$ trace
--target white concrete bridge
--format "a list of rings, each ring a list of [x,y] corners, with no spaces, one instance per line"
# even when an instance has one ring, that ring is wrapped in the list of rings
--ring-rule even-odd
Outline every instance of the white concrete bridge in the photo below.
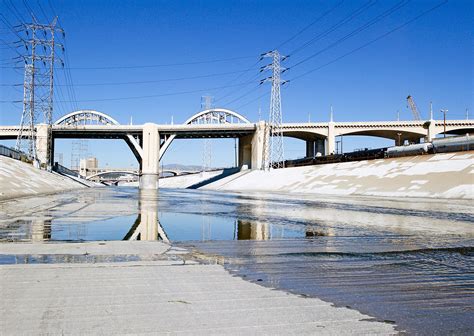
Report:
[[[252,169],[263,169],[264,149],[270,126],[265,122],[252,123],[242,115],[230,110],[217,108],[199,112],[191,117],[183,125],[161,125],[150,123],[142,125],[121,125],[111,117],[98,111],[84,110],[73,112],[59,119],[51,128],[51,133],[47,124],[37,124],[35,133],[38,159],[45,164],[54,157],[54,140],[67,138],[102,139],[124,139],[140,164],[140,188],[151,189],[156,188],[159,172],[159,162],[174,139],[193,138],[239,138],[239,167],[247,166]],[[335,140],[337,136],[354,135],[375,136],[394,140],[396,145],[406,142],[419,142],[421,138],[428,142],[439,134],[465,134],[474,132],[474,120],[446,120],[446,122],[437,120],[420,121],[337,122],[315,123],[286,123],[282,125],[283,135],[306,141],[306,155],[313,156],[317,151],[327,155],[335,153]],[[0,139],[16,139],[20,131],[20,126],[0,126]],[[48,134],[52,135],[52,141],[48,141]]]

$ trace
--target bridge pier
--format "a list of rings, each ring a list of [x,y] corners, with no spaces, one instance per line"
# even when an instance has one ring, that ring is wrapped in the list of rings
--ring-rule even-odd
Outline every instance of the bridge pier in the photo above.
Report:
[[[146,123],[143,127],[143,156],[141,160],[141,170],[140,175],[139,188],[145,190],[156,189],[158,188],[159,168],[159,160],[160,138],[158,130],[158,125],[150,123]]]
[[[335,137],[336,137],[335,132],[335,123],[331,120],[328,124],[328,135],[326,141],[325,151],[325,155],[330,155],[335,153],[336,146]]]
[[[315,141],[313,140],[306,140],[306,157],[309,158],[314,158],[315,156]]]
[[[256,124],[256,128],[255,133],[250,135],[244,136],[239,138],[239,168],[243,169],[246,165],[246,167],[252,169],[264,169],[264,146],[269,144],[265,144],[265,132],[268,132],[265,121],[261,121]]]
[[[53,162],[52,163],[54,157],[53,152],[52,133],[51,126],[46,124],[36,124],[36,147],[37,157],[41,167],[42,166],[50,170],[52,166]]]
[[[324,155],[325,151],[325,140],[323,139],[316,139],[315,142],[315,150],[316,156],[318,152],[319,153],[322,155]]]
[[[312,158],[316,157],[319,152],[321,156],[325,154],[325,139],[315,139],[313,140],[306,140],[306,157],[308,158]]]
[[[428,124],[427,131],[427,135],[425,139],[428,142],[432,141],[436,136],[436,124],[435,120],[432,119],[427,122]]]

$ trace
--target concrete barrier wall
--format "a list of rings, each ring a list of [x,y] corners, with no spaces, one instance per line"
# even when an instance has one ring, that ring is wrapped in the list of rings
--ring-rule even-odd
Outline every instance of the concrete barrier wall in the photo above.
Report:
[[[215,190],[244,191],[277,191],[282,192],[339,195],[355,195],[401,197],[456,198],[474,199],[474,151],[455,153],[417,156],[400,158],[331,164],[281,169],[268,172],[262,171],[252,171],[236,178],[232,176],[208,185],[202,189]]]
[[[69,178],[57,174],[34,168],[32,165],[16,160],[2,156],[0,156],[0,200],[26,196],[36,195],[56,192],[80,188],[84,188],[85,186]]]

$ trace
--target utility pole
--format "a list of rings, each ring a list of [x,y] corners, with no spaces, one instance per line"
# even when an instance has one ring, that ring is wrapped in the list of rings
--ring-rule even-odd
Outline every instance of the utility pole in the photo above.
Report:
[[[443,109],[439,110],[443,113],[444,119],[444,139],[446,136],[446,113],[449,111],[446,109]]]
[[[260,71],[272,70],[272,75],[260,81],[260,85],[267,81],[271,81],[272,85],[271,92],[269,123],[270,130],[269,135],[269,142],[268,151],[265,151],[264,160],[265,169],[276,168],[284,168],[284,153],[283,142],[282,121],[281,96],[280,87],[289,81],[281,80],[280,75],[288,69],[281,67],[280,63],[286,59],[286,56],[282,56],[277,50],[274,50],[261,54],[261,59],[268,57],[272,59],[272,63],[262,67]]]
[[[18,36],[27,35],[16,42],[24,45],[26,51],[25,55],[17,57],[17,60],[24,62],[25,66],[24,82],[23,87],[23,109],[20,126],[20,131],[16,143],[17,150],[24,150],[31,158],[36,163],[38,161],[36,147],[36,132],[35,127],[39,116],[42,115],[43,119],[42,122],[50,126],[52,125],[53,113],[54,83],[54,71],[55,65],[58,61],[64,66],[63,62],[56,54],[56,47],[60,47],[64,51],[63,45],[55,41],[55,34],[59,32],[64,35],[64,30],[57,25],[58,17],[55,17],[50,24],[40,24],[33,15],[32,23],[22,24],[14,27]],[[52,146],[52,140],[51,127],[48,127],[48,132],[47,136],[48,148]],[[42,158],[49,166],[52,160],[50,149],[46,154],[46,158]]]
[[[204,141],[203,156],[203,160],[202,171],[206,171],[206,170],[210,169],[211,165],[212,157],[212,153],[211,140],[209,139],[205,139]],[[201,110],[208,110],[212,108],[213,97],[211,96],[202,96],[201,99]],[[212,123],[212,115],[208,114],[204,116],[204,123],[208,124]]]

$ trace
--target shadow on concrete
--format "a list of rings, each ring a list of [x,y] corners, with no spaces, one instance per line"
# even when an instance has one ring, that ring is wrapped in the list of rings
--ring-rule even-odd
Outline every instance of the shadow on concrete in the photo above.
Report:
[[[208,179],[192,185],[187,188],[188,189],[197,189],[204,186],[236,173],[240,171],[240,168],[236,167],[232,167],[234,168],[229,168],[223,169],[222,173],[216,176],[214,176]]]

